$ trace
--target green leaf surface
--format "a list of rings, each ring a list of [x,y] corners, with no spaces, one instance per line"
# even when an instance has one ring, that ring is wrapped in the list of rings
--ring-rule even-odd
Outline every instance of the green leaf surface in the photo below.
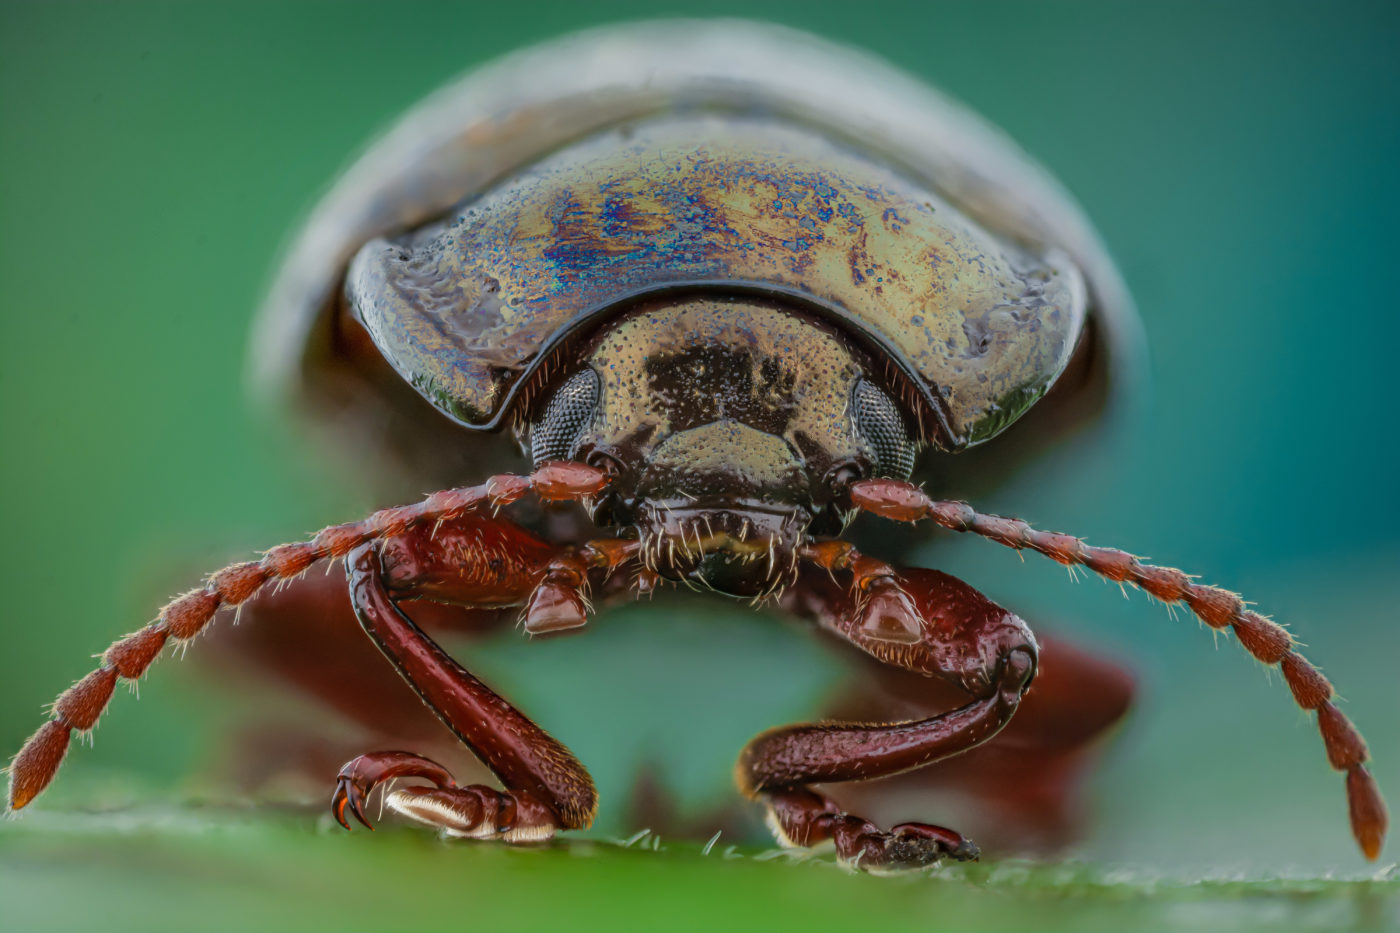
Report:
[[[825,855],[675,840],[640,833],[626,840],[576,840],[529,848],[439,841],[427,833],[386,826],[375,832],[344,833],[326,817],[262,810],[128,809],[104,813],[38,812],[0,828],[0,897],[7,930],[189,931],[202,930],[388,931],[393,930],[761,930],[998,931],[1247,930],[1391,930],[1400,916],[1400,881],[1392,865],[1371,880],[1200,878],[1150,876],[1080,864],[1011,861],[956,865],[891,878],[846,873]]]

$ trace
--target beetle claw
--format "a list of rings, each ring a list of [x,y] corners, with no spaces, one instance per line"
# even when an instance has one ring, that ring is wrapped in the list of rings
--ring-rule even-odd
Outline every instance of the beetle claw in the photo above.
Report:
[[[412,753],[391,751],[371,753],[357,757],[344,765],[338,775],[331,802],[332,814],[339,824],[347,830],[352,829],[345,815],[347,810],[358,822],[371,831],[375,828],[365,815],[364,805],[376,786],[387,780],[399,777],[415,777],[427,780],[441,790],[456,786],[447,770],[435,762]]]
[[[349,776],[343,774],[338,777],[337,786],[332,799],[332,812],[335,818],[347,831],[352,828],[345,817],[347,809],[363,826],[373,832],[374,827],[364,814],[361,804],[368,797],[368,790],[360,788]]]

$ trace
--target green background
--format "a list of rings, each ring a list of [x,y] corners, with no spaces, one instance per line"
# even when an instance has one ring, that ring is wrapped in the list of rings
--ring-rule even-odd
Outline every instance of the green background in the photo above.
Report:
[[[3,523],[0,751],[17,749],[55,693],[91,668],[90,656],[208,568],[364,510],[364,494],[337,486],[286,425],[250,408],[243,387],[247,325],[290,230],[349,156],[399,111],[462,69],[524,43],[596,23],[665,14],[758,16],[866,47],[935,82],[1001,125],[1067,183],[1098,225],[1139,301],[1149,340],[1150,389],[1103,446],[1069,445],[979,505],[1184,567],[1240,592],[1292,627],[1336,684],[1371,745],[1381,788],[1400,801],[1397,607],[1400,603],[1395,277],[1400,209],[1400,8],[1393,4],[1191,3],[521,3],[507,4],[4,4],[0,9],[0,508]],[[199,772],[243,701],[202,687],[188,665],[160,664],[136,703],[125,696],[31,817],[0,826],[0,908],[21,927],[71,927],[102,913],[149,928],[264,925],[543,924],[568,912],[604,925],[859,925],[863,918],[892,929],[1135,926],[1374,926],[1396,921],[1395,885],[1190,886],[1190,880],[1393,876],[1393,845],[1377,867],[1362,862],[1347,834],[1341,782],[1280,681],[1192,622],[1096,582],[1068,585],[1062,569],[968,539],[923,554],[1036,623],[1045,620],[1133,664],[1143,698],[1093,783],[1094,826],[1074,856],[1097,866],[1090,875],[1002,866],[911,882],[845,877],[823,866],[701,860],[696,847],[659,856],[589,848],[530,854],[442,849],[415,836],[308,835],[309,817],[162,809],[156,801],[200,794]],[[809,709],[840,667],[801,632],[715,603],[620,613],[578,638],[533,645],[511,637],[482,649],[481,666],[595,768],[608,806],[642,761],[696,808],[724,801],[733,755],[746,735]],[[702,705],[708,711],[682,741],[669,726]],[[631,830],[606,809],[599,838]]]

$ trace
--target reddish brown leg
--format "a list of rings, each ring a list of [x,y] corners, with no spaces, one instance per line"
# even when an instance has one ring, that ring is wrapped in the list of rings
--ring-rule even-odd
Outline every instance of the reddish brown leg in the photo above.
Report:
[[[1001,853],[1048,854],[1077,839],[1084,822],[1083,778],[1090,772],[1102,744],[1099,740],[1128,711],[1134,691],[1134,678],[1120,665],[1062,639],[1049,637],[1037,627],[1039,654],[1036,676],[1011,722],[993,740],[936,766],[872,782],[843,785],[838,792],[844,806],[879,823],[882,818],[898,818],[928,804],[957,809],[960,829],[984,847]],[[823,710],[823,718],[873,722],[919,720],[959,704],[960,689],[944,681],[892,668],[874,659],[865,657],[856,665],[849,686]]]
[[[452,766],[464,780],[469,768],[476,780],[490,780],[485,769],[478,766],[411,691],[370,640],[362,636],[350,602],[342,564],[322,570],[318,568],[283,587],[269,587],[240,607],[238,625],[212,625],[193,660],[223,691],[258,695],[230,741],[218,743],[218,753],[205,769],[221,782],[251,793],[300,798],[314,788],[316,793],[342,763],[367,747],[407,747]],[[423,601],[409,610],[417,624],[436,638],[449,636],[468,645],[489,633],[516,625],[520,608],[473,609]]]
[[[809,846],[831,839],[841,860],[854,867],[873,871],[918,868],[945,857],[976,858],[977,847],[953,830],[922,823],[902,823],[885,832],[866,819],[847,813],[830,798],[811,790],[810,784],[879,778],[928,765],[985,743],[1009,721],[1036,670],[1037,646],[1022,622],[958,580],[934,571],[909,570],[896,575],[887,569],[857,577],[861,587],[807,573],[786,599],[787,608],[811,618],[881,660],[907,670],[951,679],[974,697],[959,709],[919,721],[886,725],[831,723],[783,727],[760,735],[742,753],[737,771],[741,790],[768,806],[770,824],[781,844]],[[879,602],[878,614],[904,613],[902,618],[881,620],[872,616],[870,605]],[[919,641],[909,641],[902,633],[911,629],[919,632]],[[850,568],[848,561],[829,570]],[[888,587],[898,585],[898,599]]]
[[[385,800],[393,810],[452,835],[520,842],[546,840],[558,830],[584,828],[592,822],[598,800],[590,776],[569,751],[445,653],[398,608],[399,600],[423,598],[454,602],[513,601],[534,593],[527,611],[527,628],[533,613],[544,612],[551,621],[559,619],[559,606],[578,600],[578,617],[582,621],[582,598],[578,593],[591,567],[608,574],[632,555],[631,545],[602,542],[529,568],[514,568],[478,559],[479,530],[447,525],[357,547],[347,561],[352,606],[363,628],[426,705],[504,783],[504,792],[481,785],[458,787],[439,764],[407,752],[375,752],[350,761],[341,771],[332,804],[335,815],[348,828],[346,809],[366,824],[363,803],[375,786],[393,776],[427,779],[433,786],[392,790]],[[552,589],[543,600],[539,592]]]
[[[150,624],[110,645],[99,667],[60,695],[53,705],[50,719],[28,740],[11,761],[8,806],[13,812],[29,804],[52,780],[65,757],[74,731],[86,732],[96,725],[111,700],[117,680],[139,680],[169,642],[187,642],[203,632],[220,608],[242,605],[270,583],[294,579],[320,560],[341,558],[368,542],[398,538],[411,532],[461,520],[489,521],[483,513],[501,508],[531,493],[545,501],[586,501],[605,489],[610,479],[603,471],[578,463],[545,463],[528,476],[500,475],[480,486],[439,491],[418,504],[382,510],[361,521],[325,528],[310,541],[280,545],[266,552],[261,560],[232,565],[212,575],[204,587],[191,591],[165,606]],[[477,579],[461,578],[469,585],[499,577],[505,568],[515,568],[514,580],[525,580],[514,561],[527,561],[536,556],[523,551],[501,555],[500,565],[477,566]],[[546,568],[532,563],[531,587],[518,597],[528,596]],[[559,555],[539,541],[545,559]],[[509,600],[490,597],[485,605],[511,604]],[[473,554],[467,553],[463,566],[472,566]],[[464,542],[462,546],[471,552],[476,542]]]
[[[1013,549],[1035,551],[1067,566],[1082,566],[1107,579],[1139,587],[1165,603],[1186,605],[1201,621],[1216,630],[1230,628],[1248,653],[1266,665],[1279,665],[1298,707],[1315,712],[1331,767],[1345,773],[1350,820],[1354,836],[1367,859],[1375,860],[1380,854],[1388,824],[1388,813],[1375,781],[1364,763],[1370,758],[1366,743],[1349,719],[1333,704],[1334,690],[1329,681],[1295,649],[1292,636],[1280,626],[1248,608],[1238,594],[1216,587],[1195,583],[1190,576],[1177,569],[1147,564],[1125,551],[1091,546],[1070,535],[1036,530],[1022,520],[980,513],[964,502],[934,500],[910,483],[885,478],[855,482],[850,488],[851,503],[859,509],[894,520],[910,522],[927,519],[947,529],[976,534]]]

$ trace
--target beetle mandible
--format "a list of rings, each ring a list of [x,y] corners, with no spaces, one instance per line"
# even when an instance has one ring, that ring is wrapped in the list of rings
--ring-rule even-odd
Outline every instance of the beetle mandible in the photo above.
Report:
[[[817,625],[892,669],[962,690],[964,706],[911,722],[796,725],[762,733],[740,755],[737,779],[785,846],[832,842],[844,863],[882,871],[976,857],[978,848],[956,830],[918,822],[883,828],[848,811],[813,785],[882,777],[926,766],[985,744],[1010,722],[1039,672],[1042,648],[1022,620],[946,573],[893,566],[841,538],[858,512],[979,535],[1177,602],[1281,672],[1299,707],[1315,712],[1330,764],[1344,773],[1353,833],[1368,859],[1378,857],[1388,821],[1359,733],[1333,703],[1332,686],[1295,649],[1291,635],[1228,592],[1135,557],[927,495],[919,484],[968,466],[998,472],[1103,410],[1134,342],[1135,312],[1116,271],[1078,207],[1038,166],[978,117],[882,62],[795,32],[747,23],[667,23],[608,28],[523,51],[478,71],[421,104],[358,161],[316,210],[276,282],[260,321],[254,363],[262,386],[285,393],[366,461],[441,491],[223,569],[107,650],[99,667],[68,690],[12,762],[8,806],[22,809],[52,781],[74,733],[94,728],[119,680],[137,680],[166,645],[195,638],[223,607],[238,607],[323,562],[344,560],[351,607],[365,632],[417,695],[502,784],[460,786],[443,766],[410,751],[369,752],[344,765],[331,798],[336,819],[365,822],[365,798],[389,778],[420,779],[386,793],[391,810],[453,836],[527,843],[591,824],[598,802],[588,771],[567,749],[461,666],[404,613],[404,600],[518,612],[531,635],[580,628],[592,607],[676,583],[764,603]]]

